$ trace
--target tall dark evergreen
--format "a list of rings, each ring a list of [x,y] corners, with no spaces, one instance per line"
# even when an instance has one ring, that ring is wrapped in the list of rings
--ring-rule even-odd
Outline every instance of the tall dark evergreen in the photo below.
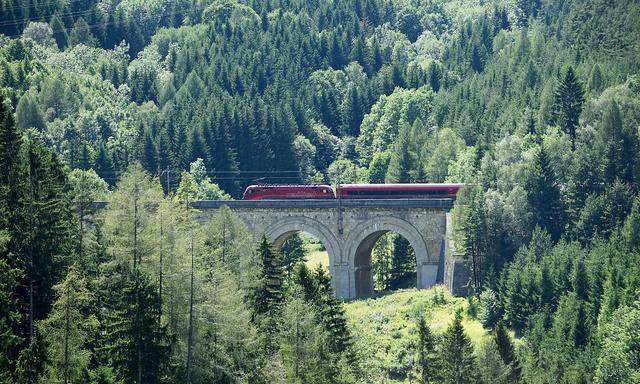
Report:
[[[438,375],[438,370],[435,339],[424,317],[420,316],[417,323],[417,333],[418,337],[417,346],[417,356],[418,382],[421,384],[437,383]]]
[[[477,367],[472,344],[470,339],[466,334],[462,325],[462,316],[460,312],[457,312],[452,323],[449,326],[444,333],[440,350],[440,361],[442,380],[443,383],[459,384],[470,383],[477,383]]]
[[[141,271],[124,266],[120,266],[116,280],[110,284],[111,296],[107,302],[109,312],[105,320],[105,333],[103,337],[104,347],[112,364],[115,368],[115,375],[117,379],[125,382],[136,383],[160,382],[166,373],[165,369],[169,362],[169,341],[165,328],[159,323],[157,300],[157,289]]]
[[[284,285],[283,287],[284,276],[279,255],[263,235],[258,248],[258,253],[261,263],[259,278],[259,282],[253,293],[253,318],[258,327],[262,329],[265,336],[264,346],[267,353],[274,353],[278,348],[275,336],[278,331],[280,319],[280,314],[284,300]]]
[[[561,235],[564,229],[565,215],[565,210],[564,205],[556,176],[551,166],[547,152],[543,144],[541,145],[535,156],[533,164],[531,164],[526,180],[527,199],[530,206],[535,224],[548,231],[554,239],[558,239]]]
[[[604,112],[598,132],[597,148],[601,158],[603,179],[609,184],[618,179],[624,182],[629,183],[633,182],[635,169],[634,168],[637,159],[638,137],[630,128],[623,123],[621,112],[619,107],[615,100],[609,103]]]
[[[562,130],[570,136],[573,148],[575,150],[576,142],[576,129],[579,123],[579,119],[583,108],[584,100],[584,93],[582,85],[576,76],[572,67],[569,67],[564,76],[560,81],[555,92],[554,99],[553,117],[555,122],[559,125]]]

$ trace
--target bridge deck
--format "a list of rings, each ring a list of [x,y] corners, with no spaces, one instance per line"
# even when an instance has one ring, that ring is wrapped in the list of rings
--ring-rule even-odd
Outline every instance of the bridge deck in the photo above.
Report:
[[[192,207],[198,209],[217,209],[225,205],[233,209],[258,209],[262,208],[277,209],[304,208],[338,208],[338,200],[329,199],[325,200],[315,199],[290,199],[288,200],[202,200],[193,202]],[[365,207],[378,208],[430,208],[451,209],[453,206],[454,199],[446,198],[444,199],[342,199],[339,204],[344,208],[361,208]]]

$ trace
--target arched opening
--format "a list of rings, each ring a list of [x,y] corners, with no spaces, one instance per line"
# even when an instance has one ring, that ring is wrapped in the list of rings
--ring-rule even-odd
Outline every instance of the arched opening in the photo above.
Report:
[[[397,232],[386,230],[379,230],[369,234],[361,241],[356,250],[354,259],[355,279],[355,289],[356,297],[366,297],[378,293],[417,286],[417,266],[416,255],[410,241]]]
[[[276,249],[281,250],[284,244],[291,239],[296,234],[302,234],[297,236],[296,242],[301,242],[306,255],[308,265],[312,267],[320,263],[325,266],[328,274],[333,277],[336,258],[340,258],[340,246],[337,240],[331,231],[323,224],[317,220],[304,216],[296,216],[279,220],[266,228],[265,234],[268,239],[273,242]],[[335,282],[332,278],[332,284],[335,289]]]
[[[277,238],[273,240],[274,247],[280,252],[282,259],[282,266],[289,278],[298,264],[304,263],[311,270],[321,267],[330,275],[330,269],[329,254],[321,239],[310,233],[303,231],[288,231]]]

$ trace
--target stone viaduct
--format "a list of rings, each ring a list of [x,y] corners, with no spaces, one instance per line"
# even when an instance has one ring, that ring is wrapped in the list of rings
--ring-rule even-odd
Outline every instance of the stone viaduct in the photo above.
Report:
[[[466,278],[463,266],[455,258],[451,233],[451,217],[449,211],[453,204],[453,199],[424,199],[342,200],[261,200],[239,201],[196,201],[191,204],[200,211],[200,220],[205,221],[215,214],[221,206],[226,205],[244,221],[257,241],[264,234],[279,248],[293,233],[300,231],[308,233],[318,238],[327,250],[329,258],[329,268],[336,296],[347,299],[367,296],[373,293],[373,272],[371,260],[371,252],[377,240],[385,233],[391,231],[399,234],[409,241],[416,256],[417,288],[427,288],[437,284],[445,284],[453,293],[460,294]]]

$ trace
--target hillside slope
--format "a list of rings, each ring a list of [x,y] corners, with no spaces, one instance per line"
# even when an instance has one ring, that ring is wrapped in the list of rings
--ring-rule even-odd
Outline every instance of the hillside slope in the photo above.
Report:
[[[463,311],[463,324],[465,331],[475,345],[479,345],[487,337],[487,332],[478,321],[470,317],[467,312],[468,304],[467,299],[452,297],[444,287],[437,287],[427,290],[408,289],[397,291],[369,299],[357,300],[346,303],[345,307],[349,325],[355,340],[355,349],[361,358],[363,371],[367,373],[371,382],[407,382],[416,362],[415,345],[417,339],[416,322],[420,315],[424,315],[430,328],[436,335],[440,335],[452,321],[457,310]]]

